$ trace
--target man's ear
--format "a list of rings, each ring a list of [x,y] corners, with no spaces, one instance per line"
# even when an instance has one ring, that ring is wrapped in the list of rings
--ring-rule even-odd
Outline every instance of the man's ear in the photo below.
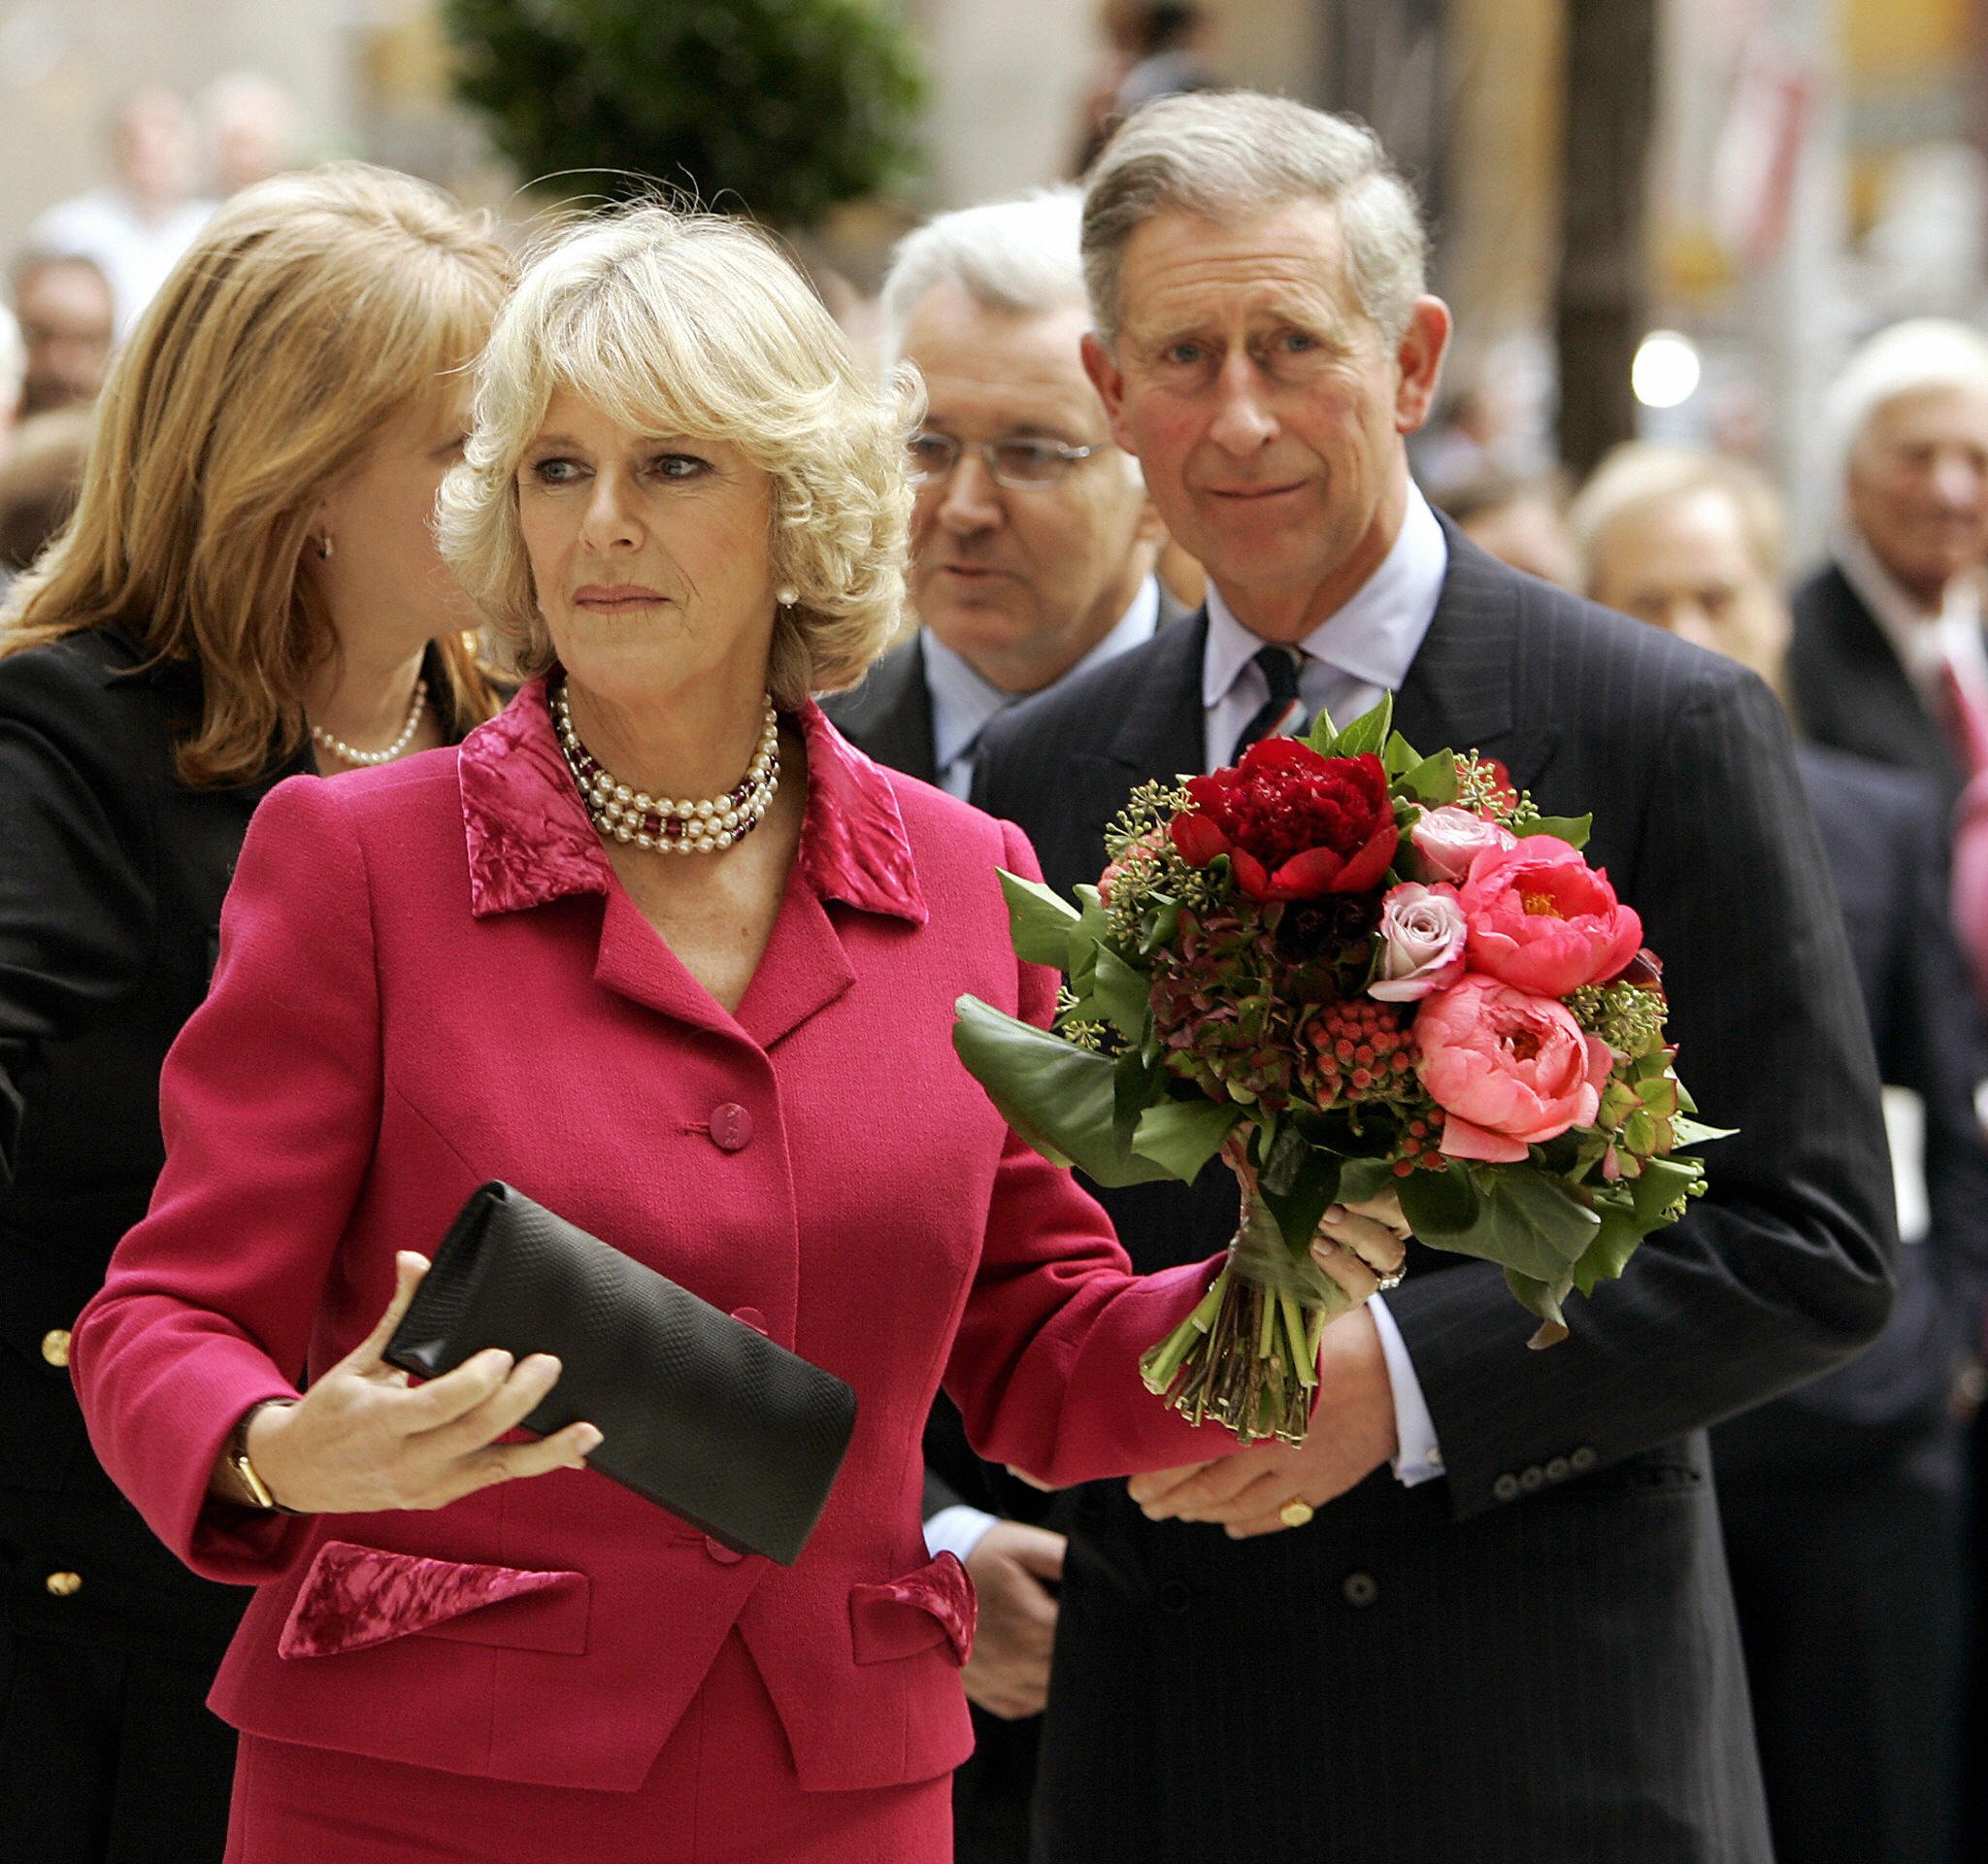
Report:
[[[1396,393],[1395,425],[1399,433],[1411,434],[1424,425],[1434,405],[1452,327],[1450,314],[1442,300],[1426,294],[1415,301],[1396,351],[1399,379]]]
[[[1137,456],[1137,449],[1132,444],[1124,419],[1125,383],[1123,374],[1112,354],[1094,333],[1088,332],[1082,337],[1080,349],[1083,366],[1104,409],[1114,442],[1124,450]]]

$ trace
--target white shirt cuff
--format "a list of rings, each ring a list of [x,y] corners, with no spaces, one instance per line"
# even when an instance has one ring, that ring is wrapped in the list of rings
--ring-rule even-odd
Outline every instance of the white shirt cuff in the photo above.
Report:
[[[1391,1467],[1404,1485],[1410,1487],[1444,1475],[1444,1465],[1430,1411],[1402,1335],[1382,1297],[1375,1294],[1368,1304],[1380,1339],[1394,1402],[1399,1449]]]
[[[924,1522],[924,1536],[930,1557],[949,1551],[964,1564],[969,1559],[983,1536],[997,1522],[998,1516],[962,1504],[944,1508]]]

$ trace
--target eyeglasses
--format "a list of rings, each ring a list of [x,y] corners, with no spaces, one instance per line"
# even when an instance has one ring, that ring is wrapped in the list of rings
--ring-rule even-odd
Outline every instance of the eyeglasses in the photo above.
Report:
[[[1075,464],[1106,449],[1102,446],[1071,447],[1047,439],[1013,437],[973,445],[996,483],[1014,489],[1044,489],[1059,483]],[[967,448],[953,436],[927,430],[913,435],[908,444],[911,482],[920,487],[939,484],[949,478]]]

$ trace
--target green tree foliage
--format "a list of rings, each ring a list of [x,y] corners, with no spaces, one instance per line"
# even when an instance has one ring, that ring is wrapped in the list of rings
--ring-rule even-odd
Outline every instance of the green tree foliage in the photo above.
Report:
[[[881,0],[447,0],[445,17],[459,54],[457,92],[483,115],[495,144],[530,181],[556,176],[580,190],[630,193],[653,181],[693,191],[709,206],[740,209],[766,222],[799,230],[812,227],[836,203],[875,192],[907,175],[914,158],[911,121],[924,86],[910,33]]]

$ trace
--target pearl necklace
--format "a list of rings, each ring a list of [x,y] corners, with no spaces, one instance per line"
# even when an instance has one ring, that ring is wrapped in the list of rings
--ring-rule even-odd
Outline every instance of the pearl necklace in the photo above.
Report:
[[[313,741],[348,763],[363,767],[375,767],[394,761],[406,751],[419,725],[425,707],[428,689],[425,678],[417,678],[409,714],[399,734],[387,748],[379,751],[361,751],[314,723],[310,728]]]
[[[646,849],[672,850],[679,854],[716,851],[730,847],[758,827],[771,806],[779,787],[778,714],[769,696],[756,753],[745,777],[726,796],[713,800],[677,800],[653,797],[617,781],[587,749],[573,723],[567,690],[563,684],[552,698],[552,713],[561,747],[594,825],[602,837]]]

